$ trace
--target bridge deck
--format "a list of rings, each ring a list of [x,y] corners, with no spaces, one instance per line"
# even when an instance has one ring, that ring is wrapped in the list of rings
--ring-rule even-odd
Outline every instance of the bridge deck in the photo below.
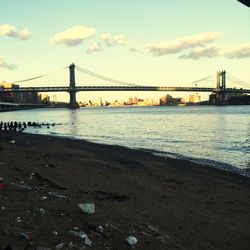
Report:
[[[2,89],[0,87],[0,93],[4,93],[9,92],[13,93],[30,92],[64,92],[77,91],[75,92],[84,91],[169,91],[190,92],[214,92],[237,93],[250,93],[250,89],[233,89],[229,88],[224,90],[214,88],[198,87],[177,87],[155,86],[78,86],[72,89],[73,88],[61,86],[59,87],[21,87],[17,89],[8,88]]]

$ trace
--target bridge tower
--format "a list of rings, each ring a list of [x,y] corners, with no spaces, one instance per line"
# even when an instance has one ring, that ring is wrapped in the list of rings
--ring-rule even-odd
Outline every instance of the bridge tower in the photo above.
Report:
[[[70,81],[70,90],[69,88],[70,99],[69,108],[71,109],[75,109],[79,108],[79,106],[77,102],[76,101],[76,94],[77,90],[76,92],[75,81],[75,66],[73,62],[69,67]]]
[[[226,104],[225,94],[226,84],[226,71],[221,71],[217,72],[217,77],[216,94],[216,104],[221,105]]]

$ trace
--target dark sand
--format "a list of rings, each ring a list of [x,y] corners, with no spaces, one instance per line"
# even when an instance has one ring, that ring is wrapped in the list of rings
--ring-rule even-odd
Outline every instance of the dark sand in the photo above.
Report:
[[[68,231],[78,227],[77,231],[85,231],[92,242],[92,249],[130,249],[125,240],[130,234],[134,236],[139,240],[134,249],[152,250],[157,249],[223,249],[227,250],[250,249],[250,183],[249,179],[235,174],[201,166],[184,161],[166,159],[154,156],[149,153],[133,150],[122,147],[96,144],[83,141],[17,133],[12,135],[0,132],[0,175],[4,180],[4,188],[0,193],[0,249],[4,249],[9,242],[14,249],[34,249],[41,247],[54,249],[57,244],[65,242],[66,246],[61,249],[67,249],[70,242],[78,246],[71,249],[85,249],[81,240],[70,235]],[[76,204],[86,202],[95,202],[96,211],[94,215],[83,214]],[[17,191],[14,185],[23,182],[32,187],[32,191]],[[68,198],[60,198],[48,195],[50,191],[60,193]],[[25,240],[20,238],[20,232],[24,232],[31,237]],[[101,225],[105,231],[100,233],[97,227]],[[45,213],[38,212],[38,208],[43,208]],[[8,143],[11,139],[15,139],[15,144]],[[46,196],[47,200],[41,200],[41,196]],[[52,231],[57,231],[58,235],[54,235]],[[21,221],[17,222],[19,216]]]

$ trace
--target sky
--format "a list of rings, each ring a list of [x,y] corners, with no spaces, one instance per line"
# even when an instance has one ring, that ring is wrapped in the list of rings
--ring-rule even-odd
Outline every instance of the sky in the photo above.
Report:
[[[250,84],[249,66],[250,62],[250,8],[243,5],[236,0],[191,0],[187,1],[167,0],[78,0],[40,0],[0,0],[0,81],[12,82],[51,72],[49,76],[21,84],[21,86],[45,86],[68,85],[68,67],[72,62],[81,67],[102,75],[122,81],[144,85],[177,86],[193,86],[193,82],[208,76],[214,77],[209,81],[197,84],[199,86],[214,87],[216,71],[224,70],[244,81]],[[110,100],[121,99],[125,100],[130,96],[136,96],[144,98],[157,98],[168,93],[131,92],[119,93],[109,92],[103,93],[99,92],[85,93],[77,93],[77,101],[102,98]],[[96,79],[92,78],[82,73],[77,73],[76,78],[77,85],[99,85],[108,84]],[[58,100],[68,100],[68,93],[56,93]],[[173,97],[182,96],[186,97],[190,94],[174,92]]]

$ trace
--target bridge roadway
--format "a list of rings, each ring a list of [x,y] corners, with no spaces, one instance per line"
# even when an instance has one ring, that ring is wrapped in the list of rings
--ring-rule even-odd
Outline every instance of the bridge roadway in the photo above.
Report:
[[[197,87],[176,87],[154,86],[77,86],[74,88],[73,88],[61,86],[56,87],[31,87],[9,88],[0,89],[0,93],[10,93],[33,92],[69,92],[73,91],[77,92],[82,91],[168,91],[191,92],[221,92],[221,91],[225,93],[250,93],[250,89],[244,89],[228,88],[224,90],[220,89],[213,88]]]

